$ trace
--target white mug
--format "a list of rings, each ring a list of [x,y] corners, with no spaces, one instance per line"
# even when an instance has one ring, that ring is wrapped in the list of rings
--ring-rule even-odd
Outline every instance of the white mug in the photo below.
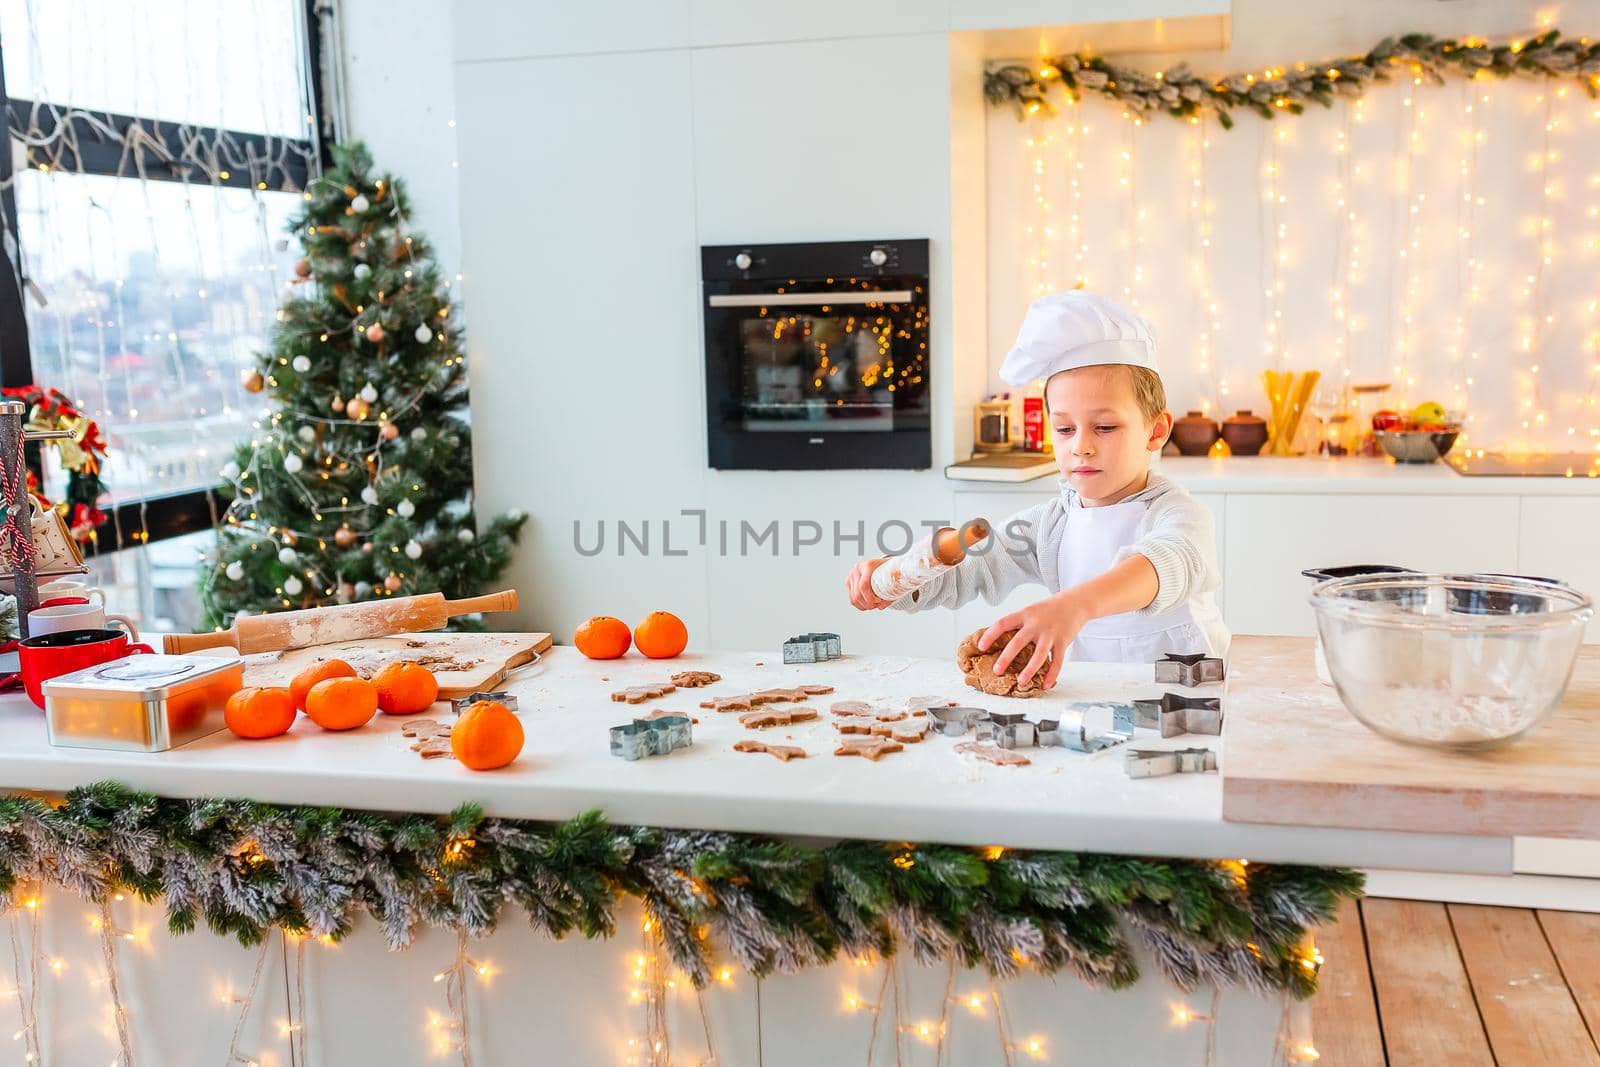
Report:
[[[103,589],[78,580],[66,579],[57,579],[39,586],[37,591],[39,603],[63,597],[83,597],[91,600],[98,599],[100,606],[104,607],[106,603],[106,596]]]
[[[127,631],[131,640],[137,642],[139,638],[134,623],[128,617],[106,613],[103,606],[91,603],[77,603],[35,609],[28,614],[30,636],[84,629],[104,629],[111,625],[119,625]]]

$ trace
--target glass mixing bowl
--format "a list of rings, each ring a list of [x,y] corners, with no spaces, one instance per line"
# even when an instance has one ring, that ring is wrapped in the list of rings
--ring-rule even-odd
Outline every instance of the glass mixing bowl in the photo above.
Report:
[[[1459,749],[1487,748],[1512,742],[1541,725],[1556,708],[1566,687],[1593,608],[1589,598],[1567,585],[1549,581],[1494,575],[1393,573],[1354,576],[1321,583],[1310,594],[1330,677],[1345,706],[1358,720],[1381,735],[1409,743]]]

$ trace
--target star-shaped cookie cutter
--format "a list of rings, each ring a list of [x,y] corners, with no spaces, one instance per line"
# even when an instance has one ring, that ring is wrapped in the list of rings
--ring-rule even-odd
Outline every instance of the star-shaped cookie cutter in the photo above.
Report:
[[[1147,750],[1129,749],[1124,752],[1124,772],[1131,778],[1149,778],[1181,773],[1202,773],[1216,770],[1218,766],[1215,752],[1208,748],[1190,748],[1174,750]]]
[[[1136,726],[1157,729],[1162,737],[1177,736],[1186,733],[1220,735],[1223,721],[1223,715],[1220,698],[1187,697],[1168,693],[1157,699],[1134,700],[1133,705],[1136,710]]]
[[[1029,720],[1021,713],[1005,713],[991,712],[976,722],[976,736],[979,741],[987,741],[1002,749],[1013,749],[1021,747],[1031,747],[1037,743],[1037,724]]]
[[[1068,705],[1059,719],[1041,720],[1038,724],[1038,743],[1041,747],[1055,745],[1086,753],[1095,752],[1131,740],[1134,734],[1137,711],[1132,704],[1124,703],[1105,704],[1080,703]],[[1089,732],[1088,714],[1099,709],[1109,709],[1111,716],[1110,726],[1094,735]]]
[[[467,708],[476,703],[486,701],[498,702],[514,713],[518,711],[518,700],[516,696],[507,691],[478,691],[463,697],[451,698],[449,700],[453,713],[459,717]]]
[[[1185,655],[1169,653],[1154,663],[1154,681],[1159,684],[1173,684],[1192,687],[1211,682],[1222,682],[1226,676],[1222,659],[1201,654]]]

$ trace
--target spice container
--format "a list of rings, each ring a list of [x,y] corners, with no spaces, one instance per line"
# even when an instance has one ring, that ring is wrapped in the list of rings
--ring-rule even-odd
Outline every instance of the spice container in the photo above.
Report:
[[[1014,447],[1012,431],[1012,403],[1010,397],[1006,395],[979,402],[975,407],[974,446],[976,451],[1007,451]]]
[[[196,655],[134,655],[47,680],[43,683],[48,739],[53,746],[150,752],[175,748],[225,728],[223,712],[227,699],[242,687],[243,663],[241,659]]]

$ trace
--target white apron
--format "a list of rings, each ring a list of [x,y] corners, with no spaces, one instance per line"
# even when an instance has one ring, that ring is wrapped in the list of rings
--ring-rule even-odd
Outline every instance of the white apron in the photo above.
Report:
[[[1136,611],[1096,618],[1085,625],[1067,651],[1067,661],[1153,663],[1167,653],[1221,655],[1226,651],[1227,631],[1211,593],[1198,594],[1164,612],[1150,616]],[[1141,538],[1141,525],[1149,505],[1144,501],[1128,501],[1100,507],[1074,507],[1068,514],[1058,560],[1060,587],[1065,590],[1106,573],[1117,561],[1118,553]]]

